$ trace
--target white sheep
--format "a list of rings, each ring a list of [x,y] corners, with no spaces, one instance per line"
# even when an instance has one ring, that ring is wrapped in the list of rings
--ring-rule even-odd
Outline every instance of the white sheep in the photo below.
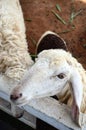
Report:
[[[84,69],[80,63],[68,52],[62,49],[52,49],[46,48],[50,50],[44,50],[38,54],[38,58],[36,60],[34,65],[29,69],[28,73],[24,78],[20,84],[14,88],[14,89],[11,94],[11,99],[15,104],[19,105],[19,104],[23,105],[29,102],[29,100],[36,98],[41,98],[41,97],[57,95],[60,101],[64,102],[72,107],[72,116],[74,121],[78,123],[79,123],[79,113],[80,111],[84,113],[86,113],[86,73]],[[39,44],[43,44],[43,40],[45,45],[48,42],[49,45],[51,43],[50,41],[53,37],[60,38],[59,36],[55,34],[50,32],[47,32],[45,36],[44,34],[41,39]],[[14,98],[21,94],[22,96],[19,98]],[[48,35],[48,39],[44,38]],[[53,41],[52,39],[52,45],[53,43],[54,45]],[[58,45],[58,41],[57,39],[57,43]]]
[[[9,94],[13,88],[15,86],[20,82],[23,76],[27,70],[33,63],[30,56],[28,52],[28,49],[26,40],[25,29],[24,20],[21,8],[19,1],[20,0],[0,0],[0,90],[5,92],[5,93]]]

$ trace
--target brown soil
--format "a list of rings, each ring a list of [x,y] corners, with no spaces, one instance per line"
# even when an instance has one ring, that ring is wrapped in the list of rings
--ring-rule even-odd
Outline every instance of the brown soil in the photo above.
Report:
[[[35,44],[33,44],[35,40],[37,42],[40,37],[45,31],[50,30],[55,32],[61,36],[66,42],[70,52],[72,52],[73,56],[75,56],[83,65],[86,69],[86,0],[20,0],[24,14],[25,22],[26,26],[27,42],[28,40],[29,50],[31,54],[34,54],[35,52]],[[79,10],[83,10],[82,11],[77,17],[76,16],[72,23],[69,22],[71,13],[74,9],[75,12],[78,12]],[[61,16],[67,23],[65,26],[61,21],[59,21],[56,17],[52,12],[52,9],[53,10]],[[56,9],[56,4],[60,4],[59,5],[61,8],[61,12]]]

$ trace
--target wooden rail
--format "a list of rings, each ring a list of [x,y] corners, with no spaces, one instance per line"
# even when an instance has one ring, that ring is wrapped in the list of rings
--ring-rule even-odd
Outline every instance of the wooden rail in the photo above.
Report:
[[[80,127],[73,122],[71,118],[71,113],[70,115],[71,111],[70,108],[69,108],[65,105],[60,103],[56,100],[50,97],[46,98],[44,98],[33,100],[31,100],[28,104],[28,105],[23,106],[23,108],[16,107],[18,108],[16,109],[24,109],[24,116],[21,118],[19,120],[25,123],[34,128],[36,128],[36,118],[38,118],[49,124],[54,127],[60,130],[86,130],[86,115],[81,113],[80,116],[81,123],[81,127]],[[12,115],[11,110],[10,102],[9,97],[9,96],[2,92],[0,92],[0,109],[6,112],[11,115]]]

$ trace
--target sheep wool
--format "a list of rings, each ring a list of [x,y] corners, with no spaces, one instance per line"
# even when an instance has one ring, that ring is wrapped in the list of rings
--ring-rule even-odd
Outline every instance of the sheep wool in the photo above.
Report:
[[[1,80],[3,76],[6,80],[7,81],[11,79],[11,80],[20,81],[28,67],[32,65],[33,63],[30,56],[28,52],[27,41],[26,42],[25,28],[23,15],[19,1],[20,0],[0,0],[0,80]],[[0,88],[2,86],[1,84]]]

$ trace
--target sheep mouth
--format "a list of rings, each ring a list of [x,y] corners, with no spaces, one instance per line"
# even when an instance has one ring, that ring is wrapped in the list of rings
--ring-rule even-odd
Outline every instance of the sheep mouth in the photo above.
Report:
[[[25,98],[22,98],[18,99],[14,101],[11,102],[17,106],[21,107],[27,104],[28,102],[29,101]]]

